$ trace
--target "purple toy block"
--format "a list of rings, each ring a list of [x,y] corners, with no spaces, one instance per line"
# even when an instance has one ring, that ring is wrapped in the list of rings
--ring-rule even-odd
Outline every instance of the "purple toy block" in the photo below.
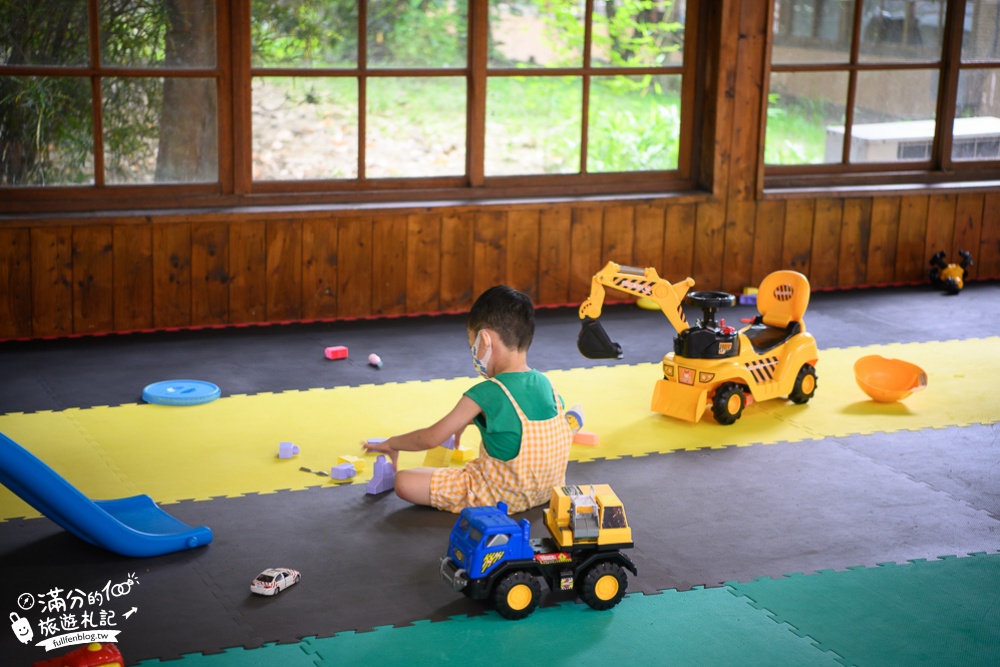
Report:
[[[451,435],[448,439],[443,442],[440,446],[450,449],[454,450],[456,446],[455,443],[455,436]]]
[[[345,462],[332,467],[330,471],[330,476],[332,479],[345,480],[355,477],[357,473],[355,466],[351,463]]]
[[[394,469],[392,463],[388,461],[384,455],[379,455],[373,467],[373,477],[368,483],[366,489],[366,494],[376,495],[394,489]]]
[[[298,454],[301,449],[297,446],[290,442],[281,442],[279,445],[279,451],[278,456],[282,459],[289,459]]]

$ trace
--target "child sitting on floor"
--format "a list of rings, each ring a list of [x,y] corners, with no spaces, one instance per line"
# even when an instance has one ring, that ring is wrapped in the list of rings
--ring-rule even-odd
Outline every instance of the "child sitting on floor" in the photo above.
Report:
[[[457,447],[462,433],[471,422],[477,426],[483,439],[479,457],[460,468],[420,468],[398,471],[395,476],[395,494],[409,502],[455,512],[469,506],[491,506],[503,500],[511,512],[520,512],[549,501],[552,487],[565,485],[565,475],[573,434],[563,412],[562,402],[545,376],[527,365],[527,354],[535,329],[534,308],[530,297],[506,285],[498,285],[480,295],[469,314],[467,326],[475,369],[486,380],[470,388],[448,414],[432,425],[376,443],[365,443],[366,450],[388,454],[395,467],[399,451],[420,451],[432,449],[454,435]]]

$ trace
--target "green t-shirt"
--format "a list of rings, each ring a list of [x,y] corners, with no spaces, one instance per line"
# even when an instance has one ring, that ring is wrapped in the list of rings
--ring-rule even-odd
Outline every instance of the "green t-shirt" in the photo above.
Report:
[[[502,389],[493,382],[486,380],[474,386],[464,393],[481,408],[482,413],[476,416],[473,422],[479,429],[485,449],[491,457],[504,461],[512,460],[519,453],[522,434],[521,425],[514,407]],[[544,420],[554,418],[558,413],[550,381],[540,372],[534,369],[525,372],[503,373],[495,376],[510,392],[529,420]]]

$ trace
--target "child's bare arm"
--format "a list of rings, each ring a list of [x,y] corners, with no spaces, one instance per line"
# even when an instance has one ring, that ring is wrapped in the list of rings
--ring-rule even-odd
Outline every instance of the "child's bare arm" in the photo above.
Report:
[[[461,433],[472,421],[475,416],[481,412],[479,405],[464,395],[452,410],[437,422],[430,426],[392,437],[380,443],[363,443],[364,448],[368,451],[389,454],[395,463],[396,454],[400,451],[421,451],[428,450],[440,445],[451,436],[455,434],[457,442]]]

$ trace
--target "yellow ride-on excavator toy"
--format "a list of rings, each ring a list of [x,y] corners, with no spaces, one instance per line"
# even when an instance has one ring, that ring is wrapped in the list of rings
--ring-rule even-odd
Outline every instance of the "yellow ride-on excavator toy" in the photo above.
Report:
[[[751,324],[739,330],[716,321],[717,308],[735,305],[736,297],[725,292],[709,291],[688,292],[695,283],[691,277],[674,285],[658,276],[654,268],[639,269],[610,262],[593,277],[590,297],[580,306],[579,314],[583,324],[578,341],[580,352],[589,359],[622,358],[622,348],[611,340],[599,321],[607,286],[655,302],[677,332],[673,351],[667,353],[662,361],[663,379],[656,382],[651,405],[652,411],[697,423],[708,405],[719,424],[732,424],[740,418],[744,407],[758,401],[784,396],[796,403],[806,403],[813,395],[817,386],[815,367],[819,356],[815,339],[807,332],[802,318],[810,298],[810,284],[802,273],[786,270],[773,272],[762,281],[757,296],[758,315]],[[701,307],[704,317],[694,326],[688,325],[681,303]]]

